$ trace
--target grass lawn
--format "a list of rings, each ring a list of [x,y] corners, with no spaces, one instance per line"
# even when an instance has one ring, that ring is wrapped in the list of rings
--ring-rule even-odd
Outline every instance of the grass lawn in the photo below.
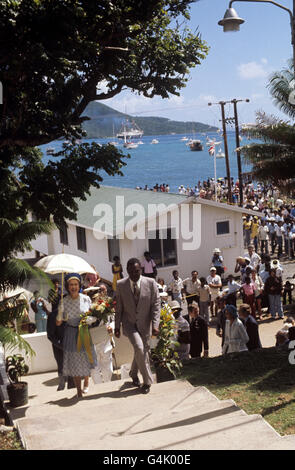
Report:
[[[199,358],[186,362],[183,367],[181,377],[188,380],[195,386],[205,386],[220,399],[233,399],[239,407],[249,414],[261,414],[268,423],[278,432],[282,435],[295,434],[295,365],[289,364],[288,358],[290,351],[286,349],[266,348],[259,351],[236,353],[210,358]]]

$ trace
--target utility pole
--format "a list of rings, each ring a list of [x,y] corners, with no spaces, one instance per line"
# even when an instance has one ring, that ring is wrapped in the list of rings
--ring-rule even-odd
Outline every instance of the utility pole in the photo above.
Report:
[[[247,102],[251,101],[249,99],[243,100],[241,100],[233,99],[232,102],[234,106],[235,131],[236,135],[236,144],[237,162],[238,168],[239,190],[239,206],[242,207],[243,205],[243,178],[242,173],[241,156],[239,148],[240,148],[239,128],[238,117],[237,107],[237,103],[243,101]]]
[[[229,161],[228,148],[227,138],[226,127],[225,111],[224,110],[225,104],[229,103],[230,102],[221,101],[217,103],[208,103],[208,106],[211,106],[213,104],[218,104],[221,106],[222,122],[223,130],[224,148],[225,152],[226,168],[227,175],[228,189],[228,202],[232,202],[231,180]]]
[[[213,104],[217,104],[221,106],[222,121],[224,142],[224,146],[226,163],[226,167],[228,183],[228,198],[229,202],[232,202],[231,181],[230,169],[229,160],[227,139],[226,126],[227,123],[234,124],[235,126],[236,140],[237,164],[238,168],[239,188],[239,204],[242,208],[243,202],[243,183],[242,174],[241,155],[239,149],[240,145],[239,130],[238,116],[237,109],[237,103],[245,101],[245,102],[249,102],[249,99],[241,100],[234,99],[230,101],[221,101],[217,103],[208,103],[209,107]],[[227,104],[231,102],[234,106],[234,118],[225,118],[225,113],[224,108],[226,103]]]

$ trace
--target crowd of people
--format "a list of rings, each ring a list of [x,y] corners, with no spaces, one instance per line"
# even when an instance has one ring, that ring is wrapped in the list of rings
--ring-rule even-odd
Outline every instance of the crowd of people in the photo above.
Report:
[[[99,371],[103,381],[110,380],[113,372],[112,359],[113,344],[111,340],[112,336],[119,338],[121,326],[134,349],[134,357],[131,368],[130,375],[135,386],[140,386],[138,375],[139,369],[144,378],[143,393],[148,393],[153,380],[149,360],[149,338],[151,321],[153,334],[158,335],[161,306],[169,306],[175,320],[176,338],[178,345],[176,349],[181,361],[202,356],[209,357],[209,328],[216,328],[216,333],[221,339],[221,354],[258,349],[262,347],[259,335],[259,321],[266,312],[273,318],[284,318],[283,307],[286,302],[293,303],[292,293],[294,286],[292,282],[282,280],[283,268],[280,262],[281,246],[285,247],[278,239],[278,233],[274,238],[269,237],[269,230],[265,230],[267,237],[261,242],[258,229],[269,224],[292,223],[293,215],[280,209],[271,214],[277,217],[276,222],[260,220],[255,217],[246,217],[244,221],[244,241],[250,243],[243,254],[237,258],[234,273],[227,273],[220,248],[215,248],[208,262],[209,266],[207,276],[199,277],[198,270],[193,270],[190,276],[182,279],[177,270],[173,270],[168,282],[158,276],[157,266],[150,253],[146,251],[142,262],[132,258],[127,265],[127,275],[125,277],[119,256],[114,257],[112,266],[113,282],[108,285],[103,282],[98,273],[81,276],[73,273],[65,277],[65,296],[63,300],[58,279],[53,280],[55,288],[50,291],[46,300],[36,291],[31,302],[32,309],[35,313],[35,321],[38,331],[47,331],[48,338],[52,343],[53,351],[58,367],[59,382],[58,390],[62,390],[68,382],[68,388],[76,387],[78,398],[88,392],[89,380],[94,368]],[[77,351],[77,338],[81,315],[88,311],[95,298],[101,299],[111,295],[117,302],[115,323],[109,322],[106,328],[106,335],[102,344],[91,345],[91,364],[85,350]],[[280,346],[294,338],[295,327],[293,318],[287,318],[283,328],[276,334],[276,345]],[[137,308],[140,295],[144,290],[144,303],[140,303],[140,316]],[[271,259],[269,251],[274,254],[278,246],[278,258]],[[142,316],[142,324],[137,323]],[[283,216],[284,222],[277,219]]]

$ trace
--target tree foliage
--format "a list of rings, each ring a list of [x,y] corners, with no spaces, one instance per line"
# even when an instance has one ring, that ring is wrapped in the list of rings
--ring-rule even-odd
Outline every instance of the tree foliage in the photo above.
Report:
[[[109,99],[127,88],[148,97],[177,95],[187,82],[190,68],[200,64],[209,51],[197,30],[194,34],[186,26],[191,0],[16,0],[0,0],[0,79],[3,85],[3,104],[1,108],[0,131],[0,195],[5,204],[1,204],[0,217],[12,218],[25,215],[32,209],[38,218],[44,220],[52,213],[58,226],[61,220],[75,218],[76,199],[85,198],[92,185],[98,186],[102,179],[98,171],[103,170],[110,174],[120,173],[124,164],[122,152],[114,148],[83,144],[64,149],[59,159],[44,166],[41,155],[35,147],[59,138],[70,139],[73,143],[84,134],[81,125],[87,116],[82,115],[90,101]]]
[[[246,161],[252,164],[252,172],[254,179],[278,186],[281,191],[287,194],[292,194],[295,190],[295,126],[288,123],[273,116],[268,116],[261,112],[257,113],[256,125],[252,127],[248,127],[243,129],[242,133],[247,135],[254,139],[258,139],[258,142],[241,147],[241,152]]]

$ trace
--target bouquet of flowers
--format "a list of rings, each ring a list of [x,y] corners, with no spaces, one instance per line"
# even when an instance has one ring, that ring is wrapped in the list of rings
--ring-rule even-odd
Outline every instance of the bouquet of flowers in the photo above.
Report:
[[[99,299],[93,303],[88,311],[81,315],[81,318],[79,326],[77,346],[79,352],[83,346],[84,346],[89,358],[90,362],[93,362],[91,350],[90,346],[92,342],[91,337],[89,330],[90,325],[97,322],[99,319],[99,323],[103,322],[105,324],[114,320],[115,310],[115,306],[116,302],[110,297],[104,297]],[[111,333],[109,330],[108,332],[110,335]]]
[[[109,322],[114,320],[115,310],[115,306],[116,302],[110,297],[104,297],[99,299],[91,305],[89,311],[84,314],[82,318],[82,323],[84,320],[87,324],[87,317],[91,316],[97,320],[101,321],[105,324]]]
[[[98,301],[92,304],[90,309],[89,314],[90,315],[101,321],[105,324],[109,321],[113,321],[115,313],[115,306],[116,302],[110,297],[106,297],[104,298],[98,299]]]

